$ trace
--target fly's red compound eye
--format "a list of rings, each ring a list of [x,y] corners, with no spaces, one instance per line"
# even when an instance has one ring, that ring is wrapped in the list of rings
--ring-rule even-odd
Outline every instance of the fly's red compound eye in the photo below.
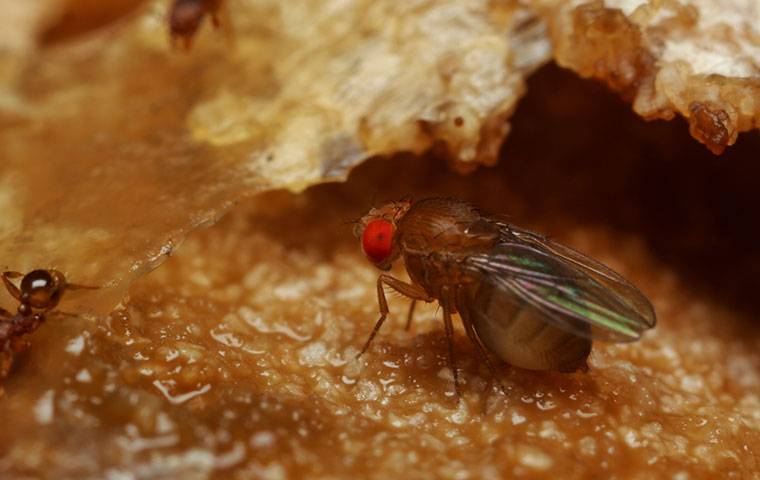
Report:
[[[371,221],[366,225],[362,237],[362,247],[367,257],[375,263],[380,263],[387,259],[391,253],[394,228],[393,224],[386,220],[379,219]]]

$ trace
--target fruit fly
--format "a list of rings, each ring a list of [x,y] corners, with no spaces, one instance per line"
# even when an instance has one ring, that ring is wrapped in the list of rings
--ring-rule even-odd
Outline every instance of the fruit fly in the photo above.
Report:
[[[656,318],[652,305],[639,290],[612,270],[574,250],[554,242],[538,234],[518,228],[481,212],[466,202],[448,198],[429,198],[417,201],[403,200],[372,209],[356,224],[354,234],[360,239],[364,253],[380,270],[388,271],[395,260],[402,258],[411,281],[407,283],[383,272],[377,279],[377,291],[380,316],[359,355],[364,354],[389,313],[384,288],[389,287],[412,300],[407,321],[408,329],[416,301],[438,302],[442,308],[450,366],[454,374],[455,388],[459,395],[459,379],[454,357],[452,315],[458,312],[467,335],[494,376],[495,370],[488,352],[509,364],[526,369],[567,371],[586,370],[593,339],[616,342],[630,342],[639,339],[644,331],[655,326]]]
[[[18,272],[5,271],[0,277],[7,290],[20,304],[15,314],[0,307],[0,354],[7,354],[20,351],[26,346],[22,337],[36,330],[45,320],[45,315],[57,306],[66,290],[85,289],[94,289],[99,288],[68,283],[62,273],[56,270],[44,270],[38,269],[25,274]],[[20,285],[16,286],[11,280],[17,278],[21,278]]]
[[[223,0],[173,0],[169,14],[169,25],[170,35],[173,43],[178,40],[182,41],[184,48],[191,48],[192,40],[205,16],[209,14],[211,17],[213,25],[218,28],[221,24],[219,16],[219,11]]]

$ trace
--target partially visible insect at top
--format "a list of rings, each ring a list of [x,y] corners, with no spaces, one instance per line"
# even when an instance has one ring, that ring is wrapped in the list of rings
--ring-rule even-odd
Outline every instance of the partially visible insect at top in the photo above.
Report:
[[[208,14],[211,18],[213,24],[216,28],[220,27],[221,23],[219,16],[221,5],[223,0],[173,0],[169,13],[169,30],[173,45],[178,41],[181,41],[184,48],[188,49],[192,46],[192,41],[204,18]]]
[[[438,301],[442,308],[445,330],[449,346],[449,362],[454,375],[456,392],[460,394],[458,374],[454,360],[452,314],[459,313],[465,331],[496,379],[488,351],[507,363],[526,369],[567,371],[586,370],[593,339],[616,342],[630,342],[639,339],[644,331],[655,326],[656,317],[651,303],[639,290],[612,270],[574,250],[480,212],[468,203],[451,198],[429,198],[413,202],[408,199],[371,209],[356,225],[354,234],[360,238],[364,253],[379,269],[388,271],[397,258],[402,258],[412,283],[406,283],[383,272],[377,279],[377,291],[380,316],[359,355],[366,351],[388,314],[384,286],[389,287],[412,300],[407,320],[407,329],[411,322],[416,301]]]
[[[46,270],[38,269],[25,274],[9,271],[4,272],[0,278],[5,286],[6,290],[20,303],[15,314],[0,307],[0,353],[21,351],[25,346],[22,337],[36,330],[45,320],[46,314],[57,306],[65,291],[79,289],[98,289],[93,287],[68,283],[62,273],[56,270]],[[21,278],[19,286],[15,285],[11,279]]]

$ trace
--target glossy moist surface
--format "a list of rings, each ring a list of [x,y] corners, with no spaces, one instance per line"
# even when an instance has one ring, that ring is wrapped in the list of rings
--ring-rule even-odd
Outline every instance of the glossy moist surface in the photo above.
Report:
[[[755,279],[760,272],[755,228],[760,218],[752,207],[760,174],[756,165],[757,138],[736,146],[718,165],[676,125],[639,123],[617,99],[556,69],[538,74],[516,122],[499,167],[464,178],[449,173],[439,160],[379,159],[357,169],[346,184],[319,186],[300,195],[277,193],[237,206],[220,224],[197,232],[160,268],[133,286],[125,308],[107,317],[52,319],[33,336],[33,348],[19,357],[0,405],[0,477],[5,478],[414,478],[714,478],[752,478],[757,473],[760,438],[760,336]],[[505,397],[489,388],[488,375],[461,330],[456,345],[465,384],[463,404],[455,403],[441,322],[435,307],[421,308],[410,334],[402,331],[407,301],[390,298],[392,315],[365,358],[353,360],[377,316],[374,271],[345,222],[361,217],[374,197],[394,199],[412,192],[421,196],[453,195],[473,201],[488,211],[510,214],[510,222],[548,234],[608,264],[638,285],[652,299],[659,316],[659,326],[639,343],[619,346],[594,345],[588,374],[533,373],[504,367],[499,372],[508,390]]]

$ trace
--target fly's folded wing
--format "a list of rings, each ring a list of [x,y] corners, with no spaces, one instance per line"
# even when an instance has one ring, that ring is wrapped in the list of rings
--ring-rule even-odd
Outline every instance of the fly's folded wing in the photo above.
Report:
[[[466,262],[467,268],[490,285],[529,305],[547,322],[578,336],[613,342],[629,342],[638,340],[644,331],[655,326],[656,317],[651,303],[637,288],[609,268],[568,247],[556,243],[534,233],[504,225],[501,241],[489,252],[470,256]]]

